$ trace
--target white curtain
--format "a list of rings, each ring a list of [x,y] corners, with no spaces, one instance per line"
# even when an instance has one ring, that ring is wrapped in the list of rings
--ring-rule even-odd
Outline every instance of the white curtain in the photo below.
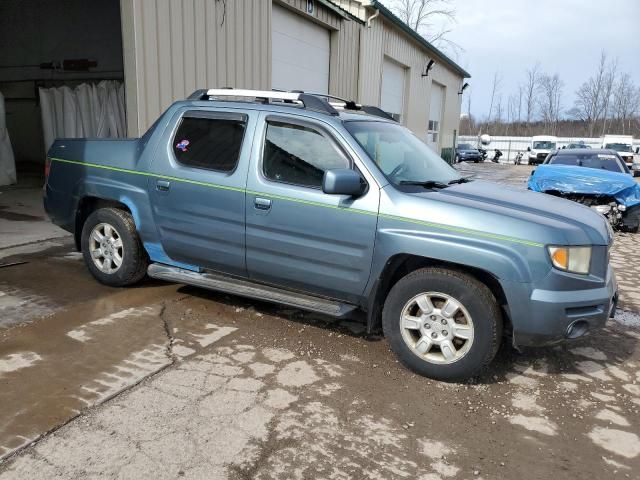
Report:
[[[71,138],[86,137],[101,138],[126,136],[125,106],[124,99],[124,83],[117,81],[102,81],[97,84],[88,84],[84,83],[72,89],[67,86],[51,88],[40,88],[39,91],[44,139],[45,153],[56,138]]]
[[[0,92],[0,186],[9,185],[16,183],[16,172],[14,155],[6,126],[6,114],[4,96]]]

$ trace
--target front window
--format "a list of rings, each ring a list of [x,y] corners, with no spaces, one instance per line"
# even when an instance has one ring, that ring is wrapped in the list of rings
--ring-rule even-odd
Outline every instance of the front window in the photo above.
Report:
[[[619,173],[625,173],[626,169],[621,164],[621,163],[615,155],[605,154],[583,154],[579,155],[573,154],[566,154],[564,155],[557,155],[550,159],[549,164],[579,166],[589,168],[601,169]]]
[[[631,146],[627,144],[617,143],[609,143],[605,145],[605,149],[613,150],[619,152],[632,152],[632,150]]]
[[[547,141],[536,141],[534,142],[533,143],[533,149],[538,150],[553,150],[557,147],[555,142]]]
[[[461,178],[457,171],[448,164],[409,130],[399,125],[391,123],[370,121],[349,121],[344,123],[346,128],[352,135],[390,182],[397,185],[415,182],[437,182],[445,184]]]
[[[350,168],[350,161],[332,140],[318,130],[309,126],[268,119],[263,156],[263,171],[266,178],[275,181],[319,189],[322,185],[325,170]]]
[[[472,145],[467,143],[462,143],[464,144],[459,144],[458,147],[459,150],[470,150],[474,149]]]

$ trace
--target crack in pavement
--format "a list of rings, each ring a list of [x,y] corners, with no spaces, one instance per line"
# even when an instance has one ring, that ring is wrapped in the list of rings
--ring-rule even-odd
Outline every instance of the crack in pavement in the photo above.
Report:
[[[170,322],[166,316],[167,307],[166,302],[162,301],[161,304],[161,309],[159,313],[159,317],[163,323],[163,327],[167,337],[168,343],[166,349],[166,354],[169,359],[171,363],[170,365],[174,365],[177,360],[177,357],[173,351],[173,346],[175,339],[172,333],[172,327],[170,324]]]

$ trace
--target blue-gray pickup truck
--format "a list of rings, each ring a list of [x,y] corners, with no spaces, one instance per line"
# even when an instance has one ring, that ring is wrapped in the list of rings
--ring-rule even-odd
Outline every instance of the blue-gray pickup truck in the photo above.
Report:
[[[49,150],[44,205],[52,221],[72,233],[90,271],[97,280],[111,286],[131,285],[148,276],[283,304],[338,317],[365,312],[369,333],[381,329],[400,361],[418,374],[442,380],[460,380],[473,375],[492,361],[504,337],[516,347],[552,344],[581,336],[604,325],[616,309],[617,287],[608,256],[614,237],[604,217],[589,208],[563,199],[464,178],[407,129],[392,120],[381,110],[326,96],[302,93],[220,89],[198,91],[185,100],[174,103],[141,138],[113,140],[58,139]]]

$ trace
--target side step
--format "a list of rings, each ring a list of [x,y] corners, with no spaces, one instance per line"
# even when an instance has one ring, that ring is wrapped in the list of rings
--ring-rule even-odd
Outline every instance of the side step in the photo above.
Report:
[[[324,314],[334,317],[344,317],[355,310],[357,306],[328,299],[309,295],[252,282],[251,281],[234,278],[212,273],[199,273],[171,266],[154,263],[148,267],[147,273],[150,277],[161,280],[182,283],[231,294],[282,304],[293,307]]]

